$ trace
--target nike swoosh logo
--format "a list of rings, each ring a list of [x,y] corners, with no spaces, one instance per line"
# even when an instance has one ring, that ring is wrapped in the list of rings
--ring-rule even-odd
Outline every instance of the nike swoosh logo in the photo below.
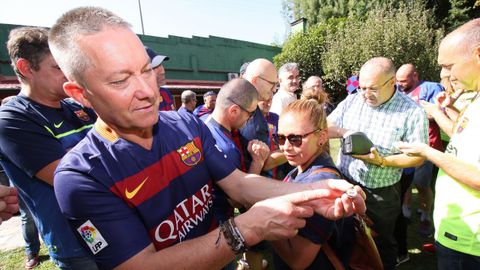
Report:
[[[57,128],[57,129],[61,127],[63,123],[63,121],[57,124],[54,123],[55,128]]]
[[[136,187],[133,191],[129,192],[127,188],[125,188],[125,194],[128,199],[132,199],[138,192],[142,187],[146,181],[147,181],[149,177],[146,177],[142,182],[141,184]]]

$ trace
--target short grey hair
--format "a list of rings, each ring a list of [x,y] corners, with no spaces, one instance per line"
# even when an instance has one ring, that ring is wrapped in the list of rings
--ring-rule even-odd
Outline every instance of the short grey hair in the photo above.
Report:
[[[91,64],[90,60],[80,48],[77,41],[83,36],[95,34],[103,30],[107,26],[112,27],[129,28],[130,30],[131,25],[118,16],[105,9],[97,7],[79,7],[71,10],[61,16],[56,22],[50,30],[49,43],[52,54],[62,70],[69,79],[76,79],[81,85],[83,81],[83,74],[86,68]]]
[[[303,83],[302,88],[305,89],[310,87],[312,87],[308,84],[315,80],[321,81],[320,82],[322,85],[323,87],[323,80],[318,76],[313,76],[315,75],[311,76]]]
[[[181,93],[181,102],[184,104],[189,102],[193,100],[196,100],[196,93],[190,90],[186,90]]]
[[[296,63],[291,62],[283,65],[279,68],[278,74],[280,74],[284,72],[295,70],[298,70],[299,72],[299,65]]]
[[[244,108],[247,108],[251,106],[253,102],[258,101],[258,94],[256,88],[248,81],[241,78],[237,78],[230,81],[223,85],[218,94],[216,103],[216,107],[224,110],[230,107],[231,105],[236,104]]]

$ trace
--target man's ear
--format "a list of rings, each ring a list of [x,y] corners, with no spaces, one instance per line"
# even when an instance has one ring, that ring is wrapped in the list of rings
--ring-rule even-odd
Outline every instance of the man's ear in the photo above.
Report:
[[[480,65],[480,46],[477,46],[474,50],[474,56],[478,64],[479,63]]]
[[[32,73],[32,69],[29,61],[23,58],[19,58],[16,62],[16,67],[17,69],[23,77],[28,78],[30,78]]]
[[[251,79],[250,83],[256,87],[257,87],[259,77],[257,76],[253,76]]]
[[[63,88],[66,94],[73,99],[84,106],[92,109],[91,105],[86,96],[86,89],[81,86],[76,82],[75,82],[68,81],[64,83]]]
[[[227,110],[228,114],[227,114],[229,121],[235,121],[233,120],[237,119],[239,112],[239,107],[233,104],[232,105],[231,104]]]

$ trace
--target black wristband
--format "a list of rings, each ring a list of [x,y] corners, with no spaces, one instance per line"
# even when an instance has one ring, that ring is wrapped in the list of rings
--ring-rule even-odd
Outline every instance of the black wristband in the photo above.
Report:
[[[223,234],[227,243],[235,254],[240,254],[247,251],[248,249],[244,239],[235,223],[233,218],[230,218],[225,222],[220,225],[220,230]]]

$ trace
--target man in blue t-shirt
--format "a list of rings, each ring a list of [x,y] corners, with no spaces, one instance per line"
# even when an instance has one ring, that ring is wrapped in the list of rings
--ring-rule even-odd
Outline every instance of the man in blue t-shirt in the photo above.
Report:
[[[59,268],[90,269],[97,269],[94,261],[82,248],[61,212],[55,197],[53,186],[53,173],[63,156],[84,137],[96,119],[94,112],[67,98],[62,86],[66,79],[50,52],[48,44],[48,31],[42,28],[28,27],[22,27],[11,30],[7,46],[13,68],[21,84],[20,94],[14,97],[7,103],[0,108],[0,153],[2,157],[1,164],[34,217],[38,228],[54,262]]]
[[[257,105],[257,91],[249,82],[243,79],[235,79],[225,84],[220,91],[217,98],[218,103],[210,117],[205,121],[217,143],[220,148],[226,155],[228,161],[234,164],[239,169],[245,172],[260,174],[269,152],[268,146],[263,142],[256,140],[250,141],[247,149],[253,158],[249,167],[245,167],[244,156],[245,154],[239,143],[238,129],[244,126],[247,120],[251,118],[256,111]]]
[[[96,110],[98,119],[92,131],[64,157],[55,174],[55,192],[61,209],[87,250],[94,255],[99,268],[134,269],[219,269],[248,247],[266,239],[279,239],[293,236],[304,223],[304,218],[312,215],[314,211],[330,219],[365,211],[363,190],[344,181],[327,181],[306,185],[283,183],[240,171],[226,161],[205,124],[192,115],[173,111],[158,112],[159,95],[150,62],[140,40],[123,19],[102,8],[84,7],[74,9],[64,14],[52,27],[49,42],[56,59],[69,80],[64,85],[65,91],[77,101]],[[229,220],[219,228],[212,210],[213,204],[212,185],[217,184],[230,197],[243,205],[253,205],[247,212]],[[344,192],[353,188],[360,194],[351,200]],[[72,48],[81,56],[71,54]]]
[[[244,172],[260,174],[269,152],[268,146],[262,142],[257,140],[252,140],[249,144],[248,150],[253,159],[249,167],[245,167],[245,154],[240,144],[238,131],[253,114],[257,106],[257,93],[255,88],[247,81],[243,79],[235,79],[226,83],[221,89],[217,97],[218,102],[212,114],[207,118],[205,122],[216,142],[216,144],[224,154],[226,160],[237,168]],[[222,222],[233,214],[233,209],[228,202],[226,194],[216,187],[215,191],[217,204],[217,218]]]

